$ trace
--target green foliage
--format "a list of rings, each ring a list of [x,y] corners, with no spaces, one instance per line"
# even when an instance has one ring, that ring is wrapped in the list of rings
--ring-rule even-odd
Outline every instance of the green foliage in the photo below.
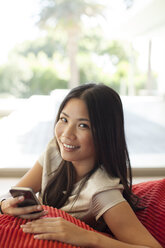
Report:
[[[146,83],[146,75],[138,71],[136,63],[137,57],[136,53],[129,43],[121,41],[111,40],[106,39],[97,24],[95,27],[85,29],[84,20],[89,21],[96,17],[103,17],[104,4],[98,0],[89,1],[83,0],[40,0],[40,8],[38,18],[38,25],[46,30],[45,35],[32,41],[26,41],[12,50],[8,62],[0,67],[0,92],[7,92],[18,97],[28,97],[33,94],[48,94],[56,88],[67,88],[71,73],[75,72],[76,70],[69,71],[69,63],[76,67],[73,61],[77,61],[80,75],[80,83],[95,81],[104,83],[110,85],[119,92],[124,88],[126,93],[128,92],[131,70],[134,72],[134,81],[133,83],[136,88],[137,95],[139,90],[145,87]],[[155,76],[153,76],[153,84],[156,85]],[[128,5],[134,1],[124,1]],[[75,39],[69,39],[71,37],[71,33]]]
[[[104,5],[96,1],[76,0],[40,0],[40,7],[41,5],[39,16],[39,21],[38,23],[40,27],[54,27],[59,24],[61,27],[65,29],[80,26],[82,17],[84,15],[89,17],[94,16],[102,15],[103,11],[105,7]]]
[[[0,91],[10,93],[18,97],[28,97],[33,94],[48,94],[56,88],[67,88],[67,83],[69,79],[68,64],[68,60],[65,46],[66,42],[65,37],[61,38],[61,44],[60,41],[61,33],[59,33],[55,36],[49,34],[49,35],[33,41],[25,41],[20,47],[16,47],[11,53],[8,63],[0,67]],[[78,62],[80,75],[80,84],[93,81],[100,82],[110,85],[119,92],[120,90],[121,82],[127,81],[129,70],[129,59],[122,44],[117,41],[107,41],[103,38],[99,29],[95,29],[81,37],[79,48]]]
[[[107,42],[107,44],[101,49],[100,54],[109,54],[109,55],[111,58],[112,63],[115,65],[122,61],[127,61],[129,60],[128,53],[128,52],[125,47],[123,43],[122,45],[122,42],[115,40],[111,40],[113,41]]]
[[[39,38],[38,38],[35,40],[30,41],[26,41],[21,44],[16,46],[13,50],[12,52],[18,54],[22,55],[26,57],[27,55],[31,53],[35,55],[36,56],[41,52],[45,53],[46,54],[48,58],[52,58],[55,52],[58,51],[61,55],[62,56],[66,56],[66,45],[65,47],[66,42],[66,38],[64,34],[60,32],[58,32],[57,31],[56,36],[50,32],[47,33],[49,34]]]
[[[23,57],[14,57],[16,58],[11,58],[8,63],[0,67],[0,92],[4,93],[7,92],[15,96],[20,97],[24,94],[27,90],[26,84],[24,84],[24,81],[28,81],[31,75],[31,73],[27,66],[27,62],[25,58]]]
[[[38,17],[39,17],[38,26],[43,29],[48,28],[56,29],[58,28],[64,32],[67,36],[67,41],[66,43],[68,60],[70,65],[70,76],[69,80],[68,85],[71,88],[79,84],[79,72],[77,63],[76,58],[78,54],[78,50],[79,40],[78,38],[82,31],[83,22],[84,18],[91,18],[90,19],[97,17],[103,17],[103,10],[105,9],[105,5],[97,0],[92,1],[80,0],[40,0],[40,4],[41,6]]]
[[[36,94],[43,94],[48,95],[52,90],[60,88],[67,88],[67,81],[62,79],[58,78],[57,74],[53,68],[51,67],[36,67],[32,68],[33,77],[28,81],[29,89],[28,96],[29,96],[35,93]]]
[[[67,56],[66,45],[67,41],[64,33],[56,30],[56,35],[52,32],[33,41],[26,41],[19,46],[14,48],[9,57],[8,63],[0,66],[0,92],[3,93],[7,92],[18,97],[28,97],[34,94],[49,94],[51,90],[59,88],[67,88],[67,84],[69,79],[69,61]],[[101,82],[111,86],[119,92],[124,88],[126,93],[128,92],[129,84],[129,76],[131,68],[130,66],[133,60],[134,78],[134,84],[137,95],[141,89],[145,88],[147,76],[137,70],[136,62],[137,54],[129,45],[122,42],[106,40],[99,28],[94,28],[91,30],[84,30],[84,33],[80,35],[79,50],[77,61],[79,67],[80,79],[81,84],[88,82]],[[132,58],[130,58],[130,50],[132,53]],[[154,86],[156,83],[154,80]]]
[[[84,30],[84,31],[80,38],[79,47],[79,52],[82,53],[92,53],[90,52],[102,55],[101,51],[103,50],[103,46],[105,46],[105,41],[104,37],[100,28],[96,27],[89,30]]]
[[[82,84],[88,81],[95,81],[104,83],[112,87],[120,93],[121,82],[126,81],[128,77],[129,71],[129,58],[127,54],[125,44],[123,45],[120,41],[112,40],[114,41],[109,41],[104,38],[103,37],[100,30],[97,28],[86,34],[82,38],[80,44],[79,62],[80,70],[80,83]]]
[[[54,67],[56,65],[51,62],[45,53],[39,53],[37,57],[34,54],[30,53],[27,58],[20,55],[15,56],[9,59],[9,62],[1,67],[0,68],[0,92],[3,93],[7,92],[17,97],[28,97],[34,94],[49,94],[51,90],[59,88],[67,88],[67,81],[64,77],[60,77]]]

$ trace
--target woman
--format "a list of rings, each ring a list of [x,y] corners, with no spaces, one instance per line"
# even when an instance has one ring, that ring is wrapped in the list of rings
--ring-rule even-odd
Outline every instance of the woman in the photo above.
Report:
[[[124,121],[122,105],[120,98],[114,90],[104,85],[86,84],[71,90],[62,103],[59,109],[55,126],[55,138],[49,143],[47,148],[31,170],[21,179],[17,186],[26,187],[30,187],[36,192],[41,192],[41,196],[43,204],[59,208],[84,221],[99,231],[104,231],[108,228],[111,233],[116,239],[110,238],[98,233],[85,230],[61,218],[41,218],[28,223],[22,226],[22,230],[27,233],[34,233],[34,238],[41,239],[57,240],[75,245],[86,247],[98,247],[156,248],[160,248],[160,245],[151,235],[139,221],[133,211],[138,209],[138,198],[132,194],[132,179],[130,163],[125,139],[124,128]],[[42,207],[35,206],[20,208],[16,207],[18,203],[25,199],[24,198],[5,199],[1,204],[1,208],[4,213],[28,219],[35,219],[48,214],[44,212],[31,214],[31,212],[40,210]]]

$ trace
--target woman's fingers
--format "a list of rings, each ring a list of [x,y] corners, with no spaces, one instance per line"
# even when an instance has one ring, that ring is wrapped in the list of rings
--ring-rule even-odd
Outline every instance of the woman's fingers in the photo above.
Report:
[[[33,214],[36,214],[36,216],[40,216],[41,214],[41,216],[45,213],[41,213],[43,212],[43,209],[41,205],[33,205],[35,206],[23,207],[14,208],[14,210],[13,210],[15,215],[20,216],[22,218],[24,218],[25,215],[30,215],[33,216]],[[30,216],[29,217],[28,219],[30,219]],[[27,217],[25,218],[27,219]]]
[[[1,207],[4,214],[11,214],[13,213],[13,209],[16,208],[17,204],[25,199],[23,198],[25,197],[17,197],[15,198],[10,198],[3,201]]]
[[[15,207],[16,205],[24,200],[24,197],[23,196],[19,196],[21,197],[10,198],[6,200],[3,201],[2,206],[2,210],[4,210],[11,207]]]
[[[32,205],[34,206],[21,207],[15,208],[19,211],[19,215],[33,213],[31,212],[43,211],[43,209],[41,205]]]
[[[41,205],[36,205],[24,207],[18,207],[18,203],[19,203],[25,200],[23,196],[19,196],[21,197],[10,198],[4,201],[3,201],[2,205],[2,209],[3,213],[15,216],[18,216],[22,218],[29,219],[34,219],[38,218],[47,214],[47,212],[43,211],[43,209]]]
[[[47,227],[39,225],[31,226],[22,225],[21,227],[22,227],[24,232],[33,233],[54,233],[58,231],[56,230],[54,230],[51,226],[47,226]]]
[[[53,228],[61,225],[62,227],[62,222],[63,222],[67,221],[65,220],[61,217],[49,218],[50,217],[46,218],[42,218],[34,221],[28,222],[25,224],[20,226],[25,230],[25,229],[27,230],[31,230],[38,232],[39,228],[40,229],[42,233],[43,230],[50,231],[47,229],[49,226],[54,233],[55,228],[54,230]]]
[[[55,222],[59,222],[60,223],[68,221],[61,217],[48,217],[46,218],[39,219],[31,222],[26,223],[26,225],[42,224],[47,224],[45,225],[50,224],[47,222],[52,222],[52,224],[55,224]]]
[[[67,221],[60,217],[58,219],[58,217],[56,218],[45,218],[35,221],[29,222],[23,225],[21,225],[23,232],[28,233],[32,233],[37,235],[34,235],[34,238],[39,239],[57,240],[68,243],[69,240],[67,239],[69,238],[68,233]],[[69,223],[71,224],[70,221]]]
[[[38,239],[57,240],[62,242],[69,243],[80,246],[83,246],[87,244],[89,236],[89,232],[80,227],[79,227],[72,223],[60,217],[55,217],[57,218],[43,218],[35,221],[29,222],[23,225],[21,225],[22,230],[26,233],[32,233],[34,234],[34,238]]]
[[[19,215],[20,218],[27,219],[36,219],[40,217],[44,216],[48,214],[48,211],[40,211],[42,212],[37,213],[39,212],[36,213],[28,214]]]
[[[21,197],[10,198],[9,204],[11,205],[9,206],[14,206],[23,201],[24,201],[24,196],[19,196]]]
[[[21,225],[21,229],[22,227],[24,232],[39,233],[49,233],[54,232],[52,233],[60,232],[64,232],[66,228],[68,222],[68,224],[72,224],[69,222],[60,217],[56,217],[54,218],[43,218],[33,221],[27,223],[23,225]]]
[[[45,233],[47,234],[44,233],[42,234],[34,235],[34,239],[38,239],[49,240],[59,240],[60,242],[60,240],[57,235],[56,235],[53,233]]]
[[[33,212],[43,211],[42,210],[42,206],[38,205],[33,205],[35,206],[21,207],[12,207],[8,209],[8,213],[12,215],[20,216],[32,213]]]

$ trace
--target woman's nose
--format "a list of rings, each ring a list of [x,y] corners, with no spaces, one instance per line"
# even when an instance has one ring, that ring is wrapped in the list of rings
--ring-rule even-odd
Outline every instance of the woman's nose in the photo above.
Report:
[[[75,127],[74,127],[70,125],[69,124],[66,128],[65,126],[65,129],[63,133],[63,136],[69,139],[73,139],[72,140],[76,138],[76,134]]]

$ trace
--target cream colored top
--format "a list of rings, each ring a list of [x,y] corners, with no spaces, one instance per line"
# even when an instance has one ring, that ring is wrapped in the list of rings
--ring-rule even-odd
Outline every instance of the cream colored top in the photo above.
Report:
[[[119,182],[119,178],[111,178],[106,172],[102,165],[95,172],[89,179],[81,191],[79,197],[75,202],[74,200],[78,191],[79,186],[81,181],[77,182],[74,186],[74,188],[70,196],[67,201],[61,209],[67,212],[73,216],[82,220],[96,229],[100,231],[104,231],[106,225],[102,217],[103,214],[109,209],[125,200],[122,195],[123,186]],[[52,176],[50,173],[57,169],[62,159],[61,158],[57,148],[54,140],[51,140],[48,145],[45,152],[41,155],[38,161],[43,167],[42,183],[41,196],[47,183]]]

